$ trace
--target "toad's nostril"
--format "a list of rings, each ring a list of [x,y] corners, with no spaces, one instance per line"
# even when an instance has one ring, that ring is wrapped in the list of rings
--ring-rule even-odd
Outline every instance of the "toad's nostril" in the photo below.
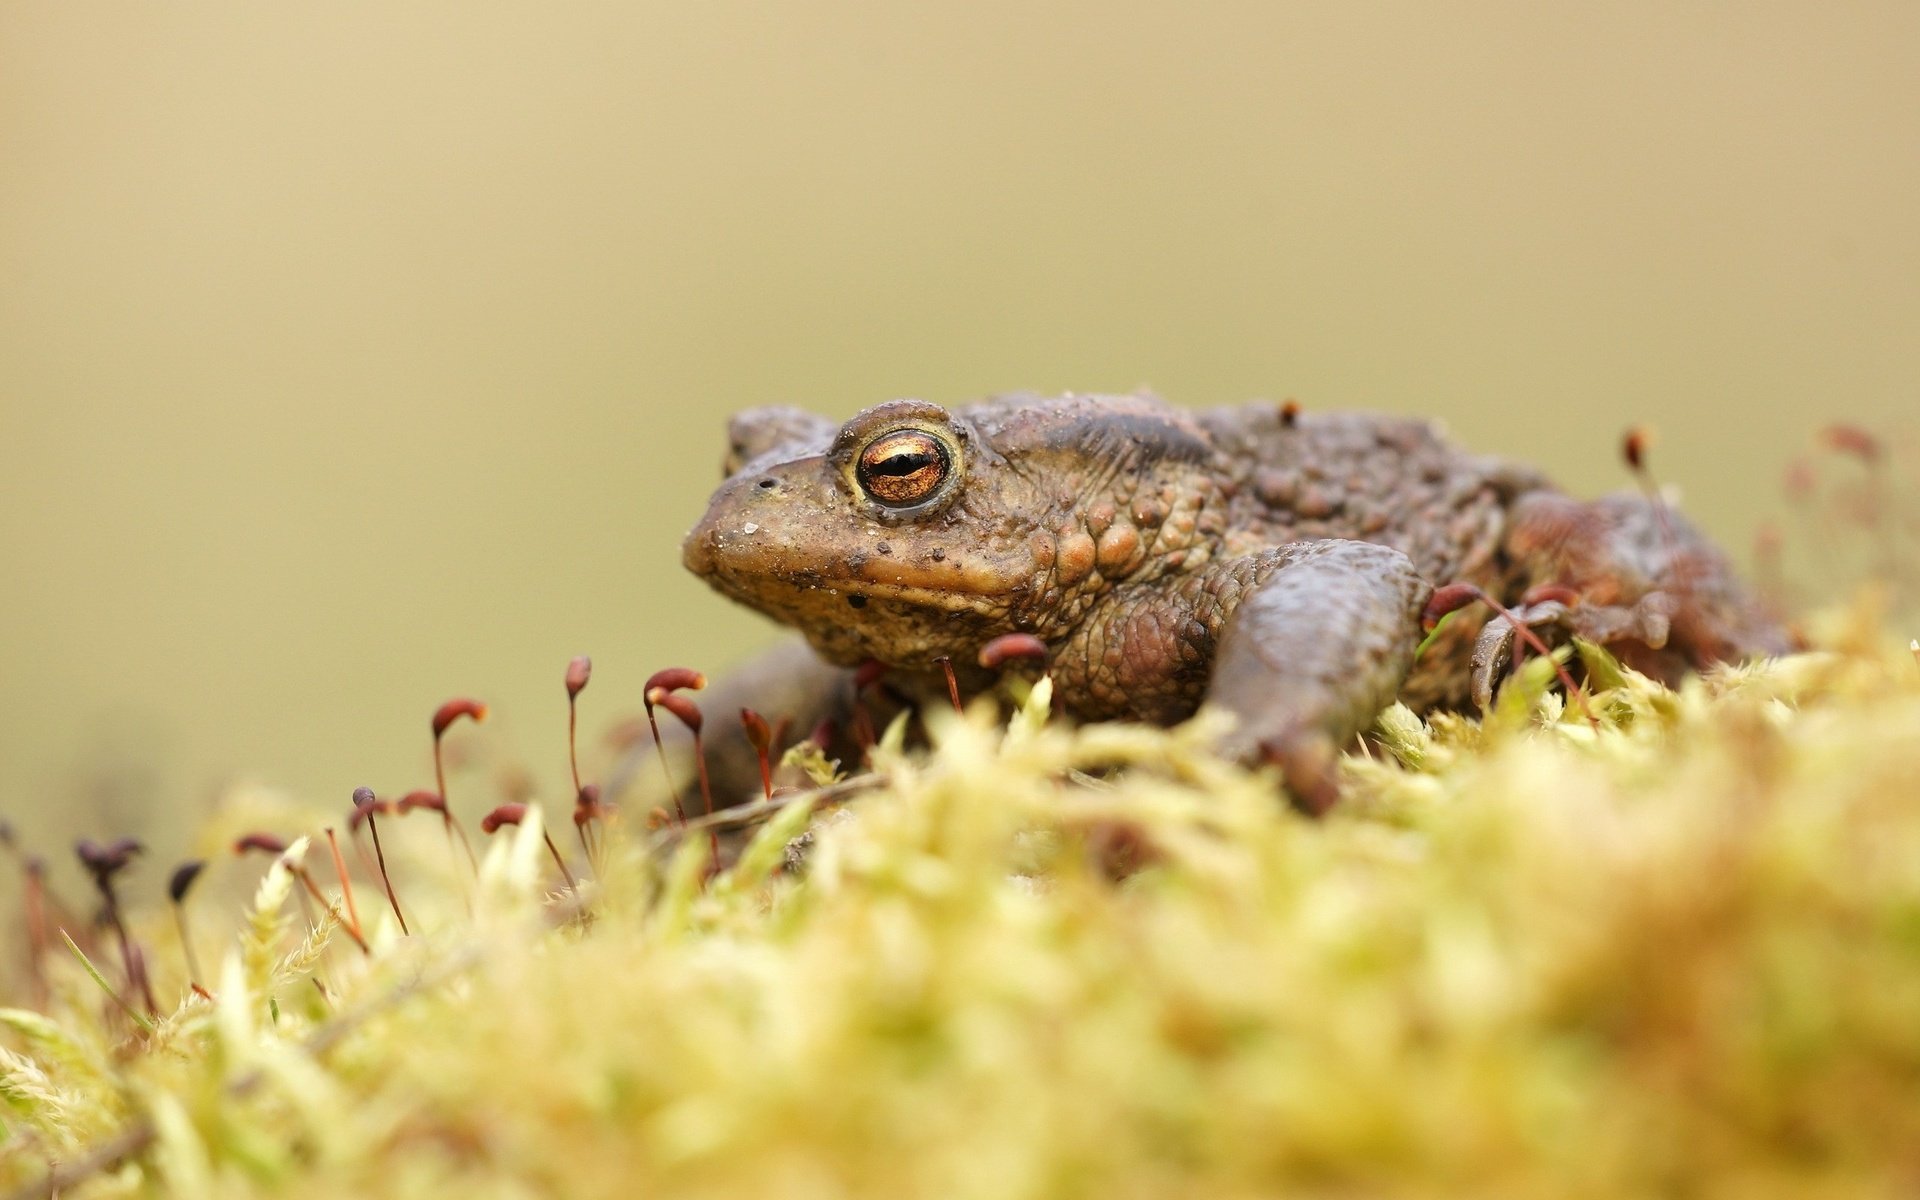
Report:
[[[763,489],[771,489],[777,487],[777,480],[769,478],[760,481],[758,486]]]

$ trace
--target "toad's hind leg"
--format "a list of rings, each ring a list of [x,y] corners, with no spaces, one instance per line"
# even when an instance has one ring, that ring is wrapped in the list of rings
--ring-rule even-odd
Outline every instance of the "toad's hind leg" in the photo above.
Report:
[[[1405,555],[1388,547],[1362,542],[1330,540],[1292,544],[1264,555],[1259,585],[1234,609],[1219,645],[1206,704],[1232,712],[1237,721],[1222,750],[1245,760],[1266,759],[1280,766],[1297,803],[1311,812],[1321,812],[1335,800],[1335,755],[1391,703],[1410,670],[1420,635],[1419,616],[1432,590]]]
[[[1515,506],[1504,547],[1520,572],[1542,594],[1514,611],[1519,620],[1546,633],[1567,632],[1607,646],[1630,665],[1664,682],[1675,683],[1682,674],[1718,663],[1787,652],[1793,640],[1739,578],[1722,552],[1676,511],[1638,495],[1622,493],[1586,503],[1543,491],[1523,498]],[[1473,655],[1473,692],[1483,707],[1513,651],[1515,630],[1503,616],[1485,625]]]

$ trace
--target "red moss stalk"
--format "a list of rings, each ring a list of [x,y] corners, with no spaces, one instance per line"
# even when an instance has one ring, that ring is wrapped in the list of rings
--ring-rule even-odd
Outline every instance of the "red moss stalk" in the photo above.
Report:
[[[349,872],[343,858],[334,828],[329,826],[323,830],[328,841],[331,858],[342,892],[347,918],[354,933],[363,937],[364,931],[357,909]]]
[[[947,687],[951,705],[957,714],[964,715],[964,709],[961,699],[956,676],[950,657],[942,655],[935,660],[942,669]]]
[[[568,747],[569,763],[575,796],[579,795],[582,789],[577,759],[577,697],[590,680],[592,664],[590,657],[582,655],[571,659],[565,675],[565,684],[568,696]]]
[[[483,834],[491,835],[504,826],[520,826],[528,813],[528,804],[517,802],[510,802],[497,806],[482,819],[481,826]],[[578,891],[578,884],[544,824],[541,831],[544,840],[570,891]]]
[[[1674,587],[1684,587],[1690,582],[1683,577],[1684,566],[1666,501],[1646,462],[1653,440],[1652,431],[1644,426],[1635,426],[1627,431],[1622,440],[1622,457],[1656,513]]]
[[[580,655],[570,660],[564,678],[568,699],[568,723],[567,736],[569,765],[575,797],[574,825],[589,867],[597,872],[594,850],[589,838],[588,826],[597,810],[597,791],[590,801],[581,780],[577,757],[577,698],[591,680],[592,664],[590,656]]]
[[[692,700],[662,687],[655,687],[646,694],[650,703],[666,709],[675,715],[690,732],[692,736],[700,790],[703,802],[703,815],[710,816],[715,811],[703,743],[703,713]],[[720,854],[717,833],[709,828],[709,840],[713,867],[717,870]]]
[[[287,845],[285,840],[266,833],[254,833],[245,835],[236,841],[234,848],[237,855],[258,851],[280,856],[280,860],[302,885],[306,895],[310,895],[323,911],[339,916],[338,908],[317,885],[303,863],[288,860],[285,856]],[[341,926],[364,953],[371,955],[371,949],[361,932],[353,923],[341,916]],[[309,924],[314,920],[308,913]]]
[[[203,975],[197,960],[185,909],[186,898],[205,865],[203,861],[193,860],[180,864],[169,879],[168,893],[187,969],[189,985],[196,986]]]
[[[861,663],[852,676],[852,701],[849,733],[859,751],[863,762],[867,760],[870,750],[877,740],[875,727],[865,699],[866,695],[888,672],[888,666],[873,658]]]
[[[1853,457],[1860,462],[1868,477],[1868,492],[1863,505],[1863,523],[1878,527],[1881,538],[1882,574],[1891,583],[1903,575],[1897,523],[1886,467],[1886,452],[1880,439],[1862,427],[1837,422],[1821,430],[1821,442],[1830,450]]]
[[[23,876],[23,913],[25,920],[29,958],[29,972],[35,1007],[44,1007],[50,995],[44,968],[44,958],[48,943],[47,901],[44,860],[23,850],[10,823],[0,818],[0,847],[15,857],[21,868]]]
[[[773,742],[773,732],[764,718],[752,709],[743,707],[740,711],[740,717],[746,737],[755,750],[763,786],[763,794],[766,799],[771,799],[772,793],[770,752]]]
[[[23,865],[25,878],[24,913],[27,926],[30,970],[38,1004],[43,1007],[50,996],[45,963],[50,941],[48,929],[45,871],[45,861],[38,854],[26,857]]]
[[[600,799],[600,791],[597,785],[589,784],[582,787],[577,795],[573,816],[573,822],[590,868],[597,873],[600,868],[596,840],[589,836],[589,827],[604,814]]]
[[[703,743],[703,713],[692,700],[663,689],[656,689],[647,695],[652,703],[674,714],[690,732],[693,740],[700,789],[705,815],[711,815],[714,809]]]
[[[1446,616],[1474,602],[1486,604],[1507,620],[1520,638],[1551,662],[1560,681],[1587,721],[1597,730],[1599,723],[1587,703],[1584,691],[1541,639],[1509,609],[1472,583],[1454,582],[1435,589],[1423,613],[1422,624],[1424,630],[1430,632]]]
[[[670,667],[655,672],[646,682],[643,698],[650,730],[661,762],[663,778],[672,800],[676,822],[684,824],[686,819],[679,792],[673,780],[657,721],[656,706],[664,706],[659,697],[670,695],[679,690],[703,690],[708,682],[702,673],[686,668]],[[699,741],[696,733],[696,755],[699,755]],[[703,760],[700,769],[704,780],[705,767]]]
[[[158,1016],[158,1009],[144,965],[144,959],[127,931],[122,918],[114,878],[130,865],[134,857],[143,852],[143,845],[134,838],[121,838],[104,846],[85,838],[76,844],[76,855],[93,880],[102,901],[102,915],[116,936],[129,988],[139,993],[151,1016]]]
[[[395,803],[394,811],[398,816],[420,809],[436,812],[441,816],[451,853],[456,837],[471,870],[477,874],[477,860],[464,828],[452,814],[443,795],[423,789],[408,793]]]
[[[404,935],[411,935],[403,914],[384,859],[384,855],[377,829],[376,810],[380,804],[371,788],[363,786],[355,789],[353,796],[356,818],[364,819],[372,838],[380,877],[391,908]]]
[[[487,705],[471,698],[456,698],[444,702],[433,714],[431,725],[433,737],[436,791],[441,803],[439,808],[447,834],[450,848],[457,828],[447,801],[443,752],[443,737],[449,727],[463,717],[470,719],[476,723],[484,722],[489,712]],[[477,861],[464,831],[460,829],[459,836],[471,868],[477,873]]]

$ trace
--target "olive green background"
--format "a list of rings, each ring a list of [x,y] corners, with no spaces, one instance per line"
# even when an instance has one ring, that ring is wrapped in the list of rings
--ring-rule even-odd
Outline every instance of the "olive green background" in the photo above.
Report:
[[[1617,485],[1619,430],[1642,419],[1658,428],[1657,467],[1710,527],[1742,548],[1776,499],[1780,467],[1813,427],[1841,416],[1884,427],[1920,407],[1920,5],[1882,4],[568,4],[0,4],[0,808],[40,838],[132,830],[177,846],[181,812],[244,775],[344,806],[351,787],[427,784],[427,714],[454,693],[495,704],[485,743],[560,794],[566,658],[594,654],[588,726],[634,710],[645,674],[669,662],[721,669],[773,635],[681,573],[676,546],[715,481],[727,412],[784,400],[840,415],[893,395],[955,401],[1000,388],[1155,389],[1190,404],[1263,396],[1440,415],[1472,445],[1537,460],[1583,491]]]

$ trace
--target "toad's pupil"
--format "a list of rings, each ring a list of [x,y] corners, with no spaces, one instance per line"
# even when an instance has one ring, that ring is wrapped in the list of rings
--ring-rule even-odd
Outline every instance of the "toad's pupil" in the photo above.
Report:
[[[906,476],[935,464],[937,460],[934,455],[921,451],[904,451],[897,452],[882,460],[871,468],[872,473],[887,476]]]

